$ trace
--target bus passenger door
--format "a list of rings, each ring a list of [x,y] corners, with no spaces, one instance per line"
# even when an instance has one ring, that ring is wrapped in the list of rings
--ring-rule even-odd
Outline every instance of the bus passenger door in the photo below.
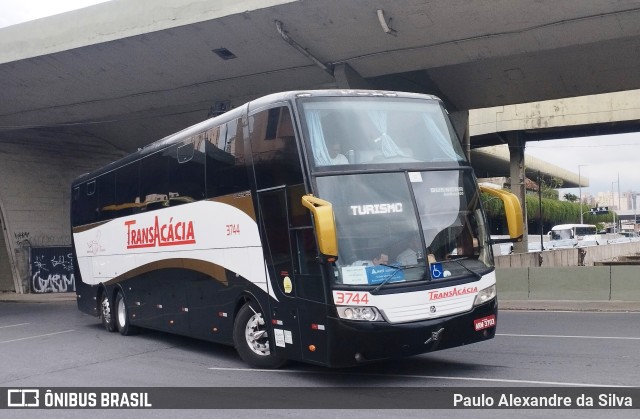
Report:
[[[253,172],[257,194],[261,235],[271,283],[270,287],[277,300],[270,299],[271,306],[267,318],[274,330],[273,342],[276,354],[291,359],[304,359],[311,362],[324,363],[326,358],[326,336],[322,330],[326,317],[326,300],[320,267],[316,259],[317,254],[310,213],[301,205],[301,199],[305,192],[303,172],[291,110],[286,106],[277,106],[250,114],[246,126],[250,143]],[[320,325],[320,329],[311,330],[312,325]],[[310,344],[319,349],[309,351]],[[315,271],[316,275],[310,275],[310,271]]]
[[[297,308],[294,285],[295,278],[292,265],[291,248],[289,237],[289,225],[286,201],[285,187],[272,190],[258,191],[258,197],[263,236],[263,243],[269,276],[271,280],[269,286],[278,301],[271,301],[270,315],[274,332],[273,341],[276,346],[275,350],[276,354],[291,359],[301,359],[301,346],[299,332]]]

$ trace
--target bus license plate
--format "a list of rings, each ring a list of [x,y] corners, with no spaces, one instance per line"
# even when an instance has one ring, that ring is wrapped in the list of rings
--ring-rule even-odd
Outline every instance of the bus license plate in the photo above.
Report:
[[[474,320],[475,330],[476,331],[478,331],[493,327],[496,325],[496,319],[495,315],[491,315],[486,317]]]

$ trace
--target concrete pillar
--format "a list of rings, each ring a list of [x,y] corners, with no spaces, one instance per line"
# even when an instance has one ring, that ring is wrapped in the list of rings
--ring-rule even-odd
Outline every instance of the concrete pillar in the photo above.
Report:
[[[471,162],[471,156],[470,152],[471,148],[470,143],[470,134],[469,125],[467,122],[467,129],[463,138],[463,149],[467,158],[468,161]]]
[[[515,131],[507,133],[507,140],[510,156],[510,167],[511,189],[521,202],[524,226],[522,242],[514,243],[514,253],[524,253],[528,252],[528,231],[527,220],[525,175],[525,152],[526,140],[521,136],[519,132]]]

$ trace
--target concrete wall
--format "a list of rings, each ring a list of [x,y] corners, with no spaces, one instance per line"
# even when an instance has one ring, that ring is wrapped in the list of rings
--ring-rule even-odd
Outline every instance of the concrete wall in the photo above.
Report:
[[[2,225],[2,216],[0,216],[0,292],[4,291],[13,290],[14,288],[12,269],[11,261],[9,258],[9,253],[7,247],[5,243],[6,242],[5,238],[6,234]]]
[[[13,283],[12,289],[18,292],[23,292],[28,289],[29,270],[28,266],[29,248],[33,246],[47,246],[70,245],[71,241],[69,217],[70,184],[75,177],[108,163],[122,156],[122,152],[96,138],[87,138],[80,134],[62,139],[56,137],[55,133],[48,131],[41,134],[39,139],[26,142],[18,138],[12,138],[7,134],[0,136],[0,209],[4,229],[0,231],[4,236],[4,246],[0,250],[0,265],[12,267],[10,271],[13,278],[0,278],[2,284]],[[4,268],[4,275],[8,274]]]
[[[598,266],[596,267],[525,268],[500,269],[496,270],[498,292],[499,299],[512,300],[569,300],[592,301],[640,301],[640,266]]]
[[[640,254],[640,242],[629,242],[579,248],[561,249],[550,251],[522,253],[508,255],[496,256],[495,259],[496,268],[502,268],[561,267],[594,266],[594,262],[603,261],[609,261],[621,256]]]

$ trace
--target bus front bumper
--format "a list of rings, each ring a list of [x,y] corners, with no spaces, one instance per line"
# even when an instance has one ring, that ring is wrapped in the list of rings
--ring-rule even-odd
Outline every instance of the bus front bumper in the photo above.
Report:
[[[495,336],[496,325],[476,331],[475,320],[493,317],[494,321],[497,320],[498,299],[494,299],[467,312],[441,318],[398,324],[392,324],[381,322],[348,321],[334,317],[328,318],[329,347],[334,349],[329,352],[328,367],[344,367],[358,365],[366,362],[403,357],[460,346],[491,339]]]

